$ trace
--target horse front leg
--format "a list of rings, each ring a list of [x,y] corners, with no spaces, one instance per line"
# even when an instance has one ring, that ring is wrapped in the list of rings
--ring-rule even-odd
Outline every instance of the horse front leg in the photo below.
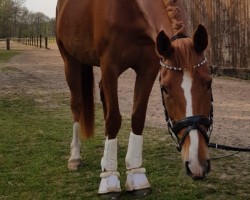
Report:
[[[100,174],[101,180],[98,192],[102,196],[111,198],[115,198],[120,195],[121,190],[119,177],[120,175],[117,169],[118,168],[117,155],[117,139],[116,137],[120,128],[121,124],[121,117],[118,104],[117,87],[117,82],[118,76],[114,70],[108,69],[103,66],[102,71],[102,79],[100,83],[101,95],[104,110],[105,128],[106,139],[105,142],[104,153],[101,161],[102,173]]]
[[[145,174],[146,173],[146,169],[145,168],[141,168],[142,162],[143,139],[142,135],[137,135],[132,132],[130,134],[128,148],[125,161],[126,161],[127,174],[127,178],[125,186],[127,191],[133,192],[136,194],[141,195],[139,194],[144,195],[150,192],[150,184]]]
[[[141,167],[142,165],[143,138],[142,134],[145,122],[146,113],[149,96],[156,77],[158,71],[155,70],[147,73],[145,72],[137,72],[137,76],[135,85],[134,100],[132,119],[132,131],[130,134],[128,148],[125,161],[127,170],[126,191],[132,191],[139,195],[144,195],[150,192],[150,184],[145,174],[147,169]]]

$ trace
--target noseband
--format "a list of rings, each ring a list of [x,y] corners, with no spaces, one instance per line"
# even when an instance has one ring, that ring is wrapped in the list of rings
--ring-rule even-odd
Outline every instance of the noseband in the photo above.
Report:
[[[164,106],[165,119],[167,123],[168,129],[169,134],[170,134],[175,144],[178,151],[181,151],[182,147],[183,144],[186,138],[189,134],[191,130],[198,130],[203,136],[205,140],[207,145],[209,144],[209,140],[213,129],[213,106],[212,101],[213,103],[213,98],[211,98],[211,109],[208,117],[202,116],[192,116],[184,118],[176,122],[175,122],[170,118],[164,101],[164,97],[163,94],[167,92],[163,86],[161,86],[161,90],[163,106]],[[180,139],[178,135],[182,129],[186,129],[182,137]]]
[[[198,130],[203,136],[205,140],[207,145],[209,144],[209,140],[213,129],[213,98],[211,95],[211,107],[210,111],[209,116],[205,117],[206,116],[192,116],[184,118],[176,122],[173,121],[169,116],[164,100],[164,95],[162,94],[167,93],[167,92],[163,86],[161,86],[162,102],[163,102],[165,117],[168,127],[168,131],[170,134],[175,144],[178,151],[181,151],[182,147],[183,144],[186,138],[189,134],[191,130]],[[160,62],[161,66],[169,70],[180,71],[184,70],[182,68],[167,66],[169,65],[164,64],[162,60]],[[182,38],[186,38],[188,36],[184,35],[177,35],[173,37],[172,36],[171,41]],[[206,57],[202,62],[193,67],[195,68],[194,69],[203,65],[207,62]],[[178,134],[184,129],[186,129],[182,137],[180,138],[179,139]]]

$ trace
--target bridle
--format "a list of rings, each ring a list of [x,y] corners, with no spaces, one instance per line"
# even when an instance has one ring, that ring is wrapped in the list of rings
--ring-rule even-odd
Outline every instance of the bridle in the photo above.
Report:
[[[210,112],[208,116],[201,116],[197,115],[184,118],[175,122],[170,118],[165,104],[164,97],[164,93],[168,94],[166,90],[163,85],[162,87],[161,85],[162,102],[164,107],[165,119],[167,123],[168,128],[168,132],[169,132],[175,144],[178,151],[181,151],[182,147],[183,144],[186,138],[189,134],[191,130],[199,130],[199,131],[203,136],[205,140],[207,145],[209,144],[210,137],[212,133],[213,129],[213,98],[211,95],[211,105]],[[186,129],[182,137],[181,138],[177,137],[181,130],[185,129],[186,127]]]
[[[162,102],[164,107],[165,119],[167,123],[168,128],[168,132],[169,132],[175,144],[178,151],[181,151],[183,143],[189,134],[191,130],[198,130],[203,136],[208,146],[210,138],[213,130],[213,98],[211,95],[211,107],[210,112],[208,116],[192,116],[184,118],[176,122],[173,121],[169,116],[164,100],[164,93],[168,94],[166,90],[163,85],[162,87],[161,85]],[[160,62],[161,66],[169,70],[180,71],[186,70],[179,67],[173,67],[166,64],[161,60]],[[195,69],[202,66],[208,61],[205,57],[204,60],[200,63],[192,67]],[[177,35],[172,38],[171,37],[171,41],[181,38],[185,38],[188,36],[182,35]],[[178,135],[183,129],[186,129],[184,133],[180,139]],[[212,90],[211,93],[212,95]]]

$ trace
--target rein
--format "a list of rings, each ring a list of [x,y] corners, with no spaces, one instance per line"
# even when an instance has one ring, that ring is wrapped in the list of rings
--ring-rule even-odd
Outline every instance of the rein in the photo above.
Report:
[[[217,144],[218,143],[209,143],[208,147],[216,149],[231,151],[244,152],[250,152],[250,148],[249,147],[245,148],[237,147],[230,146]]]

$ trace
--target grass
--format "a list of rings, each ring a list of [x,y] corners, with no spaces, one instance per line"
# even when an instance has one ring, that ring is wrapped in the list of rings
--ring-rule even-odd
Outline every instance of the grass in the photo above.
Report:
[[[4,51],[1,51],[0,49],[0,63],[3,63],[8,61],[14,56],[18,54],[19,54],[19,52],[11,50],[7,51],[8,50]]]
[[[84,166],[77,172],[69,172],[66,167],[69,151],[69,146],[71,138],[71,123],[69,106],[64,103],[63,97],[57,96],[52,99],[57,100],[59,107],[47,108],[36,103],[31,96],[19,94],[14,94],[10,96],[3,96],[0,100],[0,136],[1,140],[0,151],[0,199],[98,199],[97,190],[99,185],[100,161],[102,156],[104,136],[103,135],[103,121],[101,108],[97,105],[96,133],[95,138],[84,142],[82,149],[82,153],[84,160]],[[165,130],[161,130],[156,128],[146,128],[144,134],[145,138],[144,151],[144,165],[147,169],[148,177],[152,185],[153,190],[152,194],[144,198],[145,200],[184,199],[250,199],[249,187],[250,183],[249,176],[249,155],[243,153],[233,157],[212,162],[213,169],[210,175],[205,180],[200,182],[191,180],[184,173],[179,155],[171,143],[170,138],[165,136]],[[125,165],[124,161],[126,152],[128,137],[130,130],[129,120],[125,119],[119,135],[119,167],[121,174],[121,182],[123,187],[125,181]],[[121,199],[137,199],[124,192]],[[212,152],[214,157],[218,153]]]

